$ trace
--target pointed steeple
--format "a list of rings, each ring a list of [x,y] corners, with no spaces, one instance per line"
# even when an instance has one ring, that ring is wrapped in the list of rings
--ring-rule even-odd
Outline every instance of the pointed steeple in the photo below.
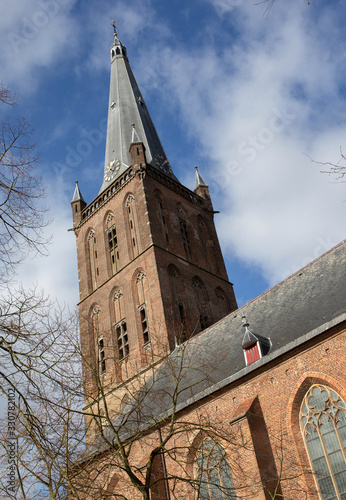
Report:
[[[79,188],[78,181],[77,179],[75,182],[75,188],[72,200],[71,199],[71,203],[78,201],[81,201],[85,203],[85,202]]]
[[[135,124],[132,124],[132,135],[131,144],[133,143],[137,143],[141,142],[139,137],[137,133],[135,128]]]
[[[130,144],[138,138],[143,143],[146,153],[146,159],[147,163],[160,170],[176,180],[169,163],[137,83],[131,69],[128,59],[126,49],[119,39],[115,29],[113,42],[110,49],[111,63],[111,69],[106,148],[104,174],[104,179],[100,191],[101,192],[105,189],[131,165],[131,159],[129,151]],[[136,127],[135,131],[131,127],[133,123]]]
[[[195,180],[195,190],[200,186],[208,187],[208,186],[204,181],[198,170],[198,168],[199,167],[195,166],[196,173]]]
[[[86,206],[86,204],[85,200],[84,200],[79,188],[78,181],[76,180],[74,193],[71,202],[72,209],[73,215],[73,227],[77,227],[81,220],[81,216],[82,212]]]

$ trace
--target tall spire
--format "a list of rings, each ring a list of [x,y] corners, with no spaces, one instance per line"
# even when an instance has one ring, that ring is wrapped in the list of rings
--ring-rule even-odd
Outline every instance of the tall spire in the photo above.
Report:
[[[177,181],[173,173],[143,98],[128,61],[126,49],[118,38],[114,23],[114,39],[110,49],[111,63],[111,72],[107,130],[104,178],[100,192],[106,188],[132,164],[129,149],[130,145],[133,141],[133,131],[135,126],[136,137],[139,137],[145,148],[147,163],[157,168]]]

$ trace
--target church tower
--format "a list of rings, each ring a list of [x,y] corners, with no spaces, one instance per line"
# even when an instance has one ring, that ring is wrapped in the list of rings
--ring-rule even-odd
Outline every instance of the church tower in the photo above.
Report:
[[[77,182],[72,201],[73,223],[77,246],[80,298],[79,307],[81,340],[86,390],[89,395],[97,390],[96,374],[109,391],[122,385],[138,371],[144,371],[181,343],[222,318],[237,307],[232,285],[228,279],[213,219],[214,213],[208,187],[196,168],[196,182],[194,192],[180,184],[173,172],[131,69],[125,48],[115,33],[110,52],[111,72],[105,162],[103,180],[100,173],[100,191],[96,198],[88,204],[84,201]]]

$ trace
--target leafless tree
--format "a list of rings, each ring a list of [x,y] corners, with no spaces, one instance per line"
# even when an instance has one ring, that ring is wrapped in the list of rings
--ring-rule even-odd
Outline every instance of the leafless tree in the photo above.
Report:
[[[11,416],[16,424],[10,426],[7,412],[1,422],[0,458],[4,467],[0,476],[0,488],[7,498],[28,500],[41,497],[38,490],[44,491],[43,499],[49,494],[49,498],[56,499],[64,498],[66,491],[68,464],[72,463],[81,452],[84,441],[84,427],[82,423],[82,401],[77,399],[82,390],[75,385],[83,383],[74,342],[68,340],[78,335],[76,315],[60,309],[36,289],[30,290],[8,288],[0,300],[0,375],[1,379],[0,390],[5,397],[11,396]],[[9,467],[15,467],[15,485],[10,488],[8,482]],[[9,462],[9,452],[11,445],[15,450],[13,462]]]
[[[39,158],[35,145],[32,139],[33,129],[25,118],[15,117],[10,113],[0,122],[0,277],[3,282],[16,265],[29,251],[45,252],[47,240],[42,233],[46,223],[44,219],[46,210],[41,203],[45,194],[41,177],[37,174],[36,169]],[[0,83],[0,103],[3,107],[12,108],[17,104],[17,97],[4,85]]]

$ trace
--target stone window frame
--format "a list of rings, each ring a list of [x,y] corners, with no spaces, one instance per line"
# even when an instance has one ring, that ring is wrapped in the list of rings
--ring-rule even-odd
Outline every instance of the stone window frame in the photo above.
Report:
[[[222,494],[222,500],[237,500],[234,484],[232,470],[229,464],[227,453],[220,443],[209,437],[205,437],[202,441],[196,452],[194,463],[196,481],[198,489],[198,500],[220,500]],[[211,478],[214,474],[214,479]]]
[[[314,478],[320,500],[340,500],[346,496],[346,405],[340,395],[330,387],[321,383],[311,385],[306,392],[302,401],[299,414],[300,426],[311,468],[314,473]],[[344,468],[338,471],[337,463]],[[335,462],[338,455],[340,462]],[[315,405],[313,400],[315,397]]]
[[[119,253],[117,236],[115,222],[115,218],[113,213],[108,213],[106,220],[106,227],[105,231],[107,237],[108,251],[110,258],[110,262],[111,266],[112,274],[116,274],[118,270]]]

